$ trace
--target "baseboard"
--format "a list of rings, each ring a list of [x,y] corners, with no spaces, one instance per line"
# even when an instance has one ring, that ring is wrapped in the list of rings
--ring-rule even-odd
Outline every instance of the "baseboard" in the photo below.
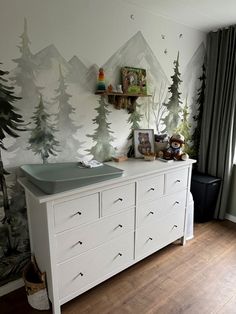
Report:
[[[10,282],[5,285],[0,287],[0,297],[13,291],[24,286],[24,282],[22,278],[19,279],[11,282]]]
[[[226,213],[225,218],[226,219],[231,221],[232,222],[236,223],[236,216]]]

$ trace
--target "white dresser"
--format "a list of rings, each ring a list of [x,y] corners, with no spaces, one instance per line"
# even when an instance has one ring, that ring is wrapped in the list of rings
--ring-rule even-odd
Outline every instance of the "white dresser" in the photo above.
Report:
[[[185,244],[186,216],[186,209],[188,205],[188,194],[190,186],[191,174],[193,160],[165,163],[158,161],[131,160],[121,163],[107,163],[124,170],[123,176],[115,179],[105,181],[88,186],[52,195],[45,195],[24,178],[18,180],[25,189],[28,214],[31,248],[41,271],[46,271],[49,297],[53,306],[53,313],[59,314],[61,305],[149,255],[179,238]]]

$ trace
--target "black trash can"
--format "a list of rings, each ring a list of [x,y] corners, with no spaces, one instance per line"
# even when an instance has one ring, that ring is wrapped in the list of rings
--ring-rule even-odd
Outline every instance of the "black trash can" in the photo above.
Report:
[[[194,204],[194,222],[206,222],[212,220],[214,216],[215,209],[221,182],[221,179],[216,177],[211,176],[200,173],[193,173],[191,183],[191,192],[193,196]]]

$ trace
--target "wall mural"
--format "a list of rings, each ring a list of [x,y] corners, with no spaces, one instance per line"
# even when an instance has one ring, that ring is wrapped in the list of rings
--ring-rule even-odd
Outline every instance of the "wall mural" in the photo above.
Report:
[[[99,67],[95,64],[90,67],[85,66],[81,60],[76,56],[67,62],[53,44],[41,50],[33,55],[31,51],[26,18],[19,46],[20,56],[13,60],[17,66],[9,72],[0,69],[0,183],[1,187],[0,204],[0,286],[20,276],[22,269],[29,257],[29,244],[25,203],[23,191],[16,182],[18,166],[27,163],[41,163],[71,161],[89,158],[94,158],[100,161],[109,160],[114,153],[119,153],[119,149],[115,143],[121,136],[115,129],[114,108],[108,104],[105,98],[94,95]],[[200,66],[204,63],[205,48],[203,44],[199,47],[186,67],[182,76],[179,70],[181,57],[181,52],[176,51],[176,58],[173,62],[173,74],[169,80],[152,50],[140,31],[139,31],[114,53],[102,66],[105,72],[107,81],[114,86],[120,85],[120,68],[126,66],[144,68],[147,72],[148,93],[153,94],[149,100],[138,100],[135,111],[128,113],[126,123],[127,133],[122,139],[129,157],[134,155],[133,144],[133,129],[138,128],[153,128],[157,134],[171,133],[177,130],[183,133],[187,141],[187,148],[192,156],[197,152],[199,143],[199,121],[201,117],[201,104],[204,96],[205,80],[205,68]],[[166,40],[166,35],[160,34]]]
[[[16,107],[12,104],[21,98],[15,96],[13,87],[8,86],[8,80],[4,77],[9,73],[0,69],[0,150],[0,179],[1,197],[0,204],[1,208],[0,217],[1,217],[0,224],[0,272],[2,285],[3,284],[8,281],[8,278],[16,278],[22,270],[29,257],[29,245],[25,206],[24,201],[22,198],[22,193],[20,192],[16,182],[14,184],[7,187],[6,179],[4,178],[10,173],[4,168],[1,151],[7,149],[4,142],[7,136],[15,138],[19,137],[18,132],[26,130],[21,127],[25,125],[22,116],[18,113]],[[9,196],[14,194],[14,197]]]

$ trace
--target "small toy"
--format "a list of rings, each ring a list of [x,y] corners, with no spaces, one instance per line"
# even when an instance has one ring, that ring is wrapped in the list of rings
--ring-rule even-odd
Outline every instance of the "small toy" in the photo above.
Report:
[[[123,93],[122,86],[123,85],[119,84],[117,86],[117,92],[119,93]]]
[[[110,83],[107,88],[107,91],[111,93],[113,90],[114,92],[113,87]]]
[[[103,68],[100,68],[99,71],[98,77],[97,88],[97,92],[104,92],[106,90],[105,81],[105,76]]]
[[[162,151],[159,152],[158,156],[167,160],[186,160],[189,158],[188,154],[183,152],[182,149],[182,148],[184,144],[184,136],[180,134],[177,133],[172,135],[169,141],[169,146],[166,150]]]

